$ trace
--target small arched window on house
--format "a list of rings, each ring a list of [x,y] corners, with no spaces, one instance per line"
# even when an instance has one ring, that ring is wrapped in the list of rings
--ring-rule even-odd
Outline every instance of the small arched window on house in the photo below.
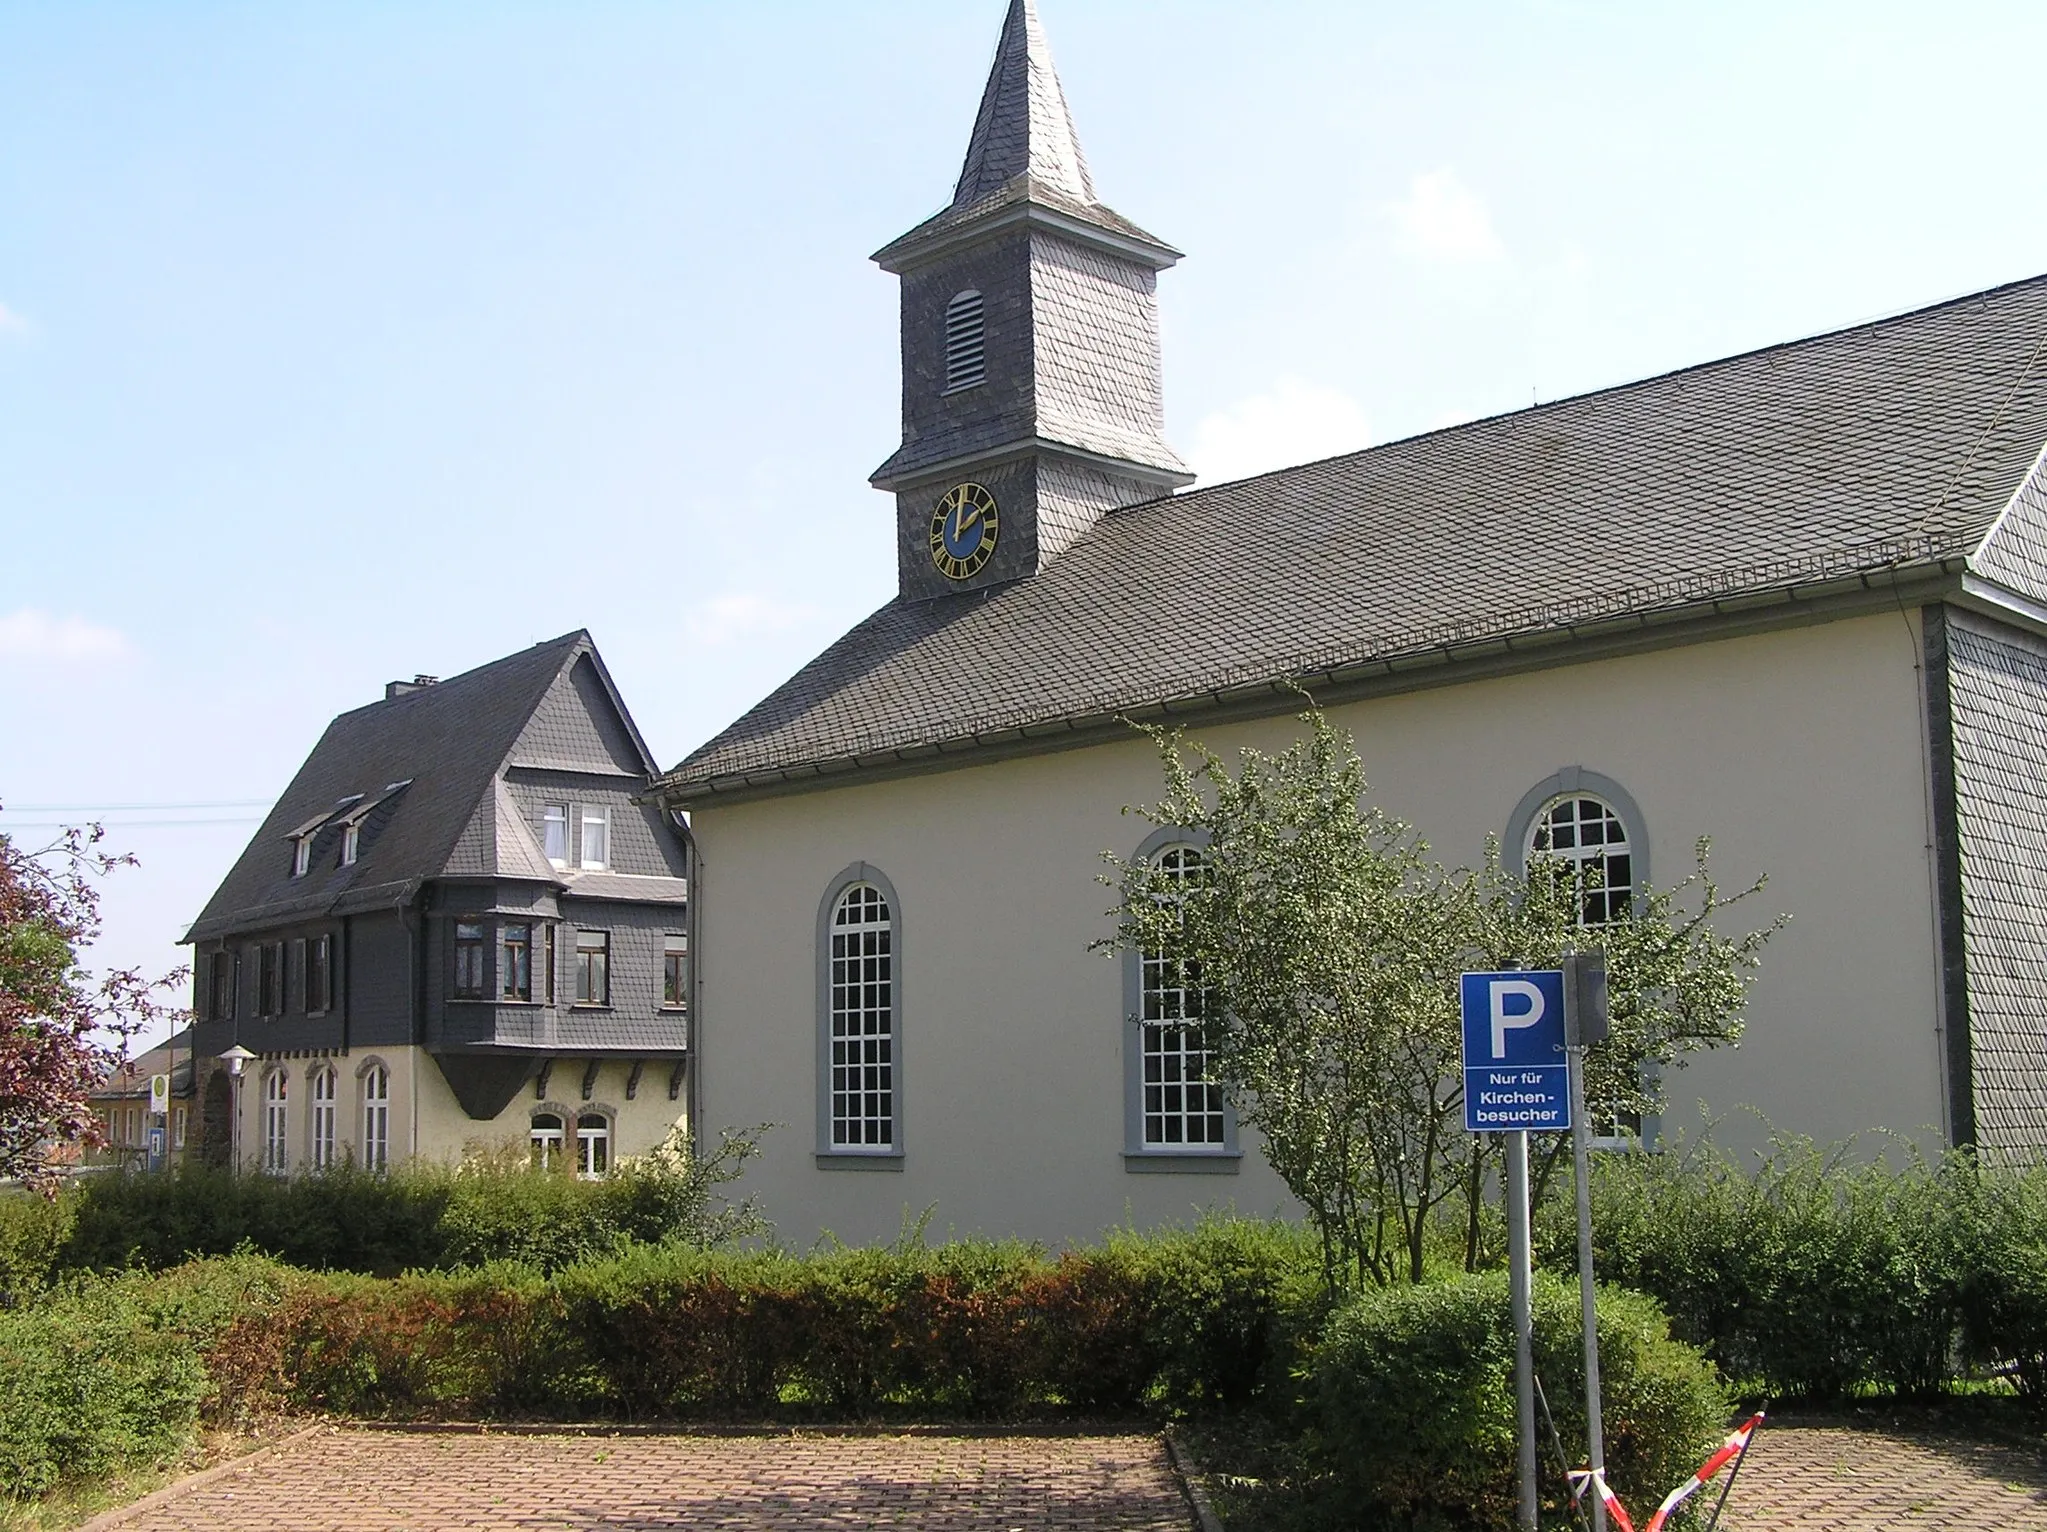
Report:
[[[979,385],[985,381],[985,308],[982,293],[969,289],[954,296],[947,305],[945,318],[946,392],[951,392]]]
[[[1530,826],[1526,852],[1531,871],[1543,863],[1569,882],[1579,910],[1578,923],[1586,927],[1606,925],[1627,917],[1637,891],[1635,861],[1627,829],[1618,811],[1598,796],[1571,794],[1553,799],[1536,814]]]
[[[577,1117],[577,1173],[583,1179],[594,1179],[604,1176],[609,1170],[611,1159],[611,1121],[602,1113],[586,1112]]]
[[[336,1073],[331,1064],[315,1067],[310,1078],[310,1134],[311,1166],[318,1171],[330,1170],[336,1162]]]
[[[531,1120],[530,1137],[532,1161],[534,1168],[541,1171],[559,1170],[562,1166],[565,1149],[565,1133],[563,1119],[558,1113],[535,1113]]]
[[[388,1168],[390,1107],[390,1078],[388,1069],[380,1063],[372,1065],[362,1073],[363,1116],[362,1125],[362,1164],[369,1172],[381,1174]]]
[[[263,1105],[262,1167],[265,1173],[282,1176],[288,1171],[287,1105],[288,1078],[283,1069],[270,1071],[264,1078]]]

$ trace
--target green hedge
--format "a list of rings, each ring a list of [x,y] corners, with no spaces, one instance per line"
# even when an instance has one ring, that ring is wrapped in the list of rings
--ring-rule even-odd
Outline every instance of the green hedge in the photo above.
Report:
[[[549,1270],[667,1238],[710,1244],[762,1229],[749,1207],[725,1207],[718,1194],[753,1151],[753,1136],[739,1134],[701,1162],[688,1158],[679,1142],[622,1162],[610,1177],[595,1181],[529,1169],[522,1154],[476,1158],[456,1168],[423,1166],[375,1176],[347,1166],[288,1178],[233,1173],[196,1164],[166,1174],[108,1173],[74,1182],[54,1204],[24,1194],[0,1195],[0,1305],[73,1270],[165,1269],[195,1257],[223,1256],[247,1247],[301,1269],[390,1275],[413,1269],[454,1269],[512,1260]]]
[[[1916,1397],[1938,1393],[1966,1371],[2011,1374],[2023,1393],[2047,1396],[2047,1169],[1984,1165],[1962,1153],[1931,1161],[1907,1153],[1898,1166],[1821,1150],[1807,1140],[1785,1140],[1753,1165],[1705,1144],[1683,1153],[1600,1156],[1593,1177],[1595,1268],[1603,1279],[1653,1294],[1668,1308],[1679,1336],[1704,1347],[1743,1387],[1779,1398],[1827,1399],[1870,1388]],[[1553,1199],[1540,1223],[1540,1253],[1553,1267],[1575,1270],[1575,1231],[1568,1197]]]
[[[1306,1458],[1335,1500],[1346,1506],[1346,1525],[1511,1526],[1516,1508],[1514,1354],[1507,1282],[1495,1274],[1366,1293],[1333,1315],[1311,1365]],[[1603,1286],[1598,1297],[1604,1431],[1610,1481],[1627,1504],[1652,1504],[1691,1471],[1724,1428],[1727,1405],[1716,1374],[1698,1351],[1670,1338],[1667,1315],[1648,1297]],[[1580,1451],[1584,1440],[1582,1344],[1577,1286],[1539,1275],[1534,1289],[1535,1365],[1567,1450]],[[1546,1510],[1564,1519],[1563,1483],[1544,1449]]]

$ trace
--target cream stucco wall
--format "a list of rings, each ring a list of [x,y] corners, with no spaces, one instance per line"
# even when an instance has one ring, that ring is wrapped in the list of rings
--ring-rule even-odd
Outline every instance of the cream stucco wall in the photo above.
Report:
[[[573,1144],[575,1114],[593,1109],[613,1118],[613,1157],[641,1154],[656,1146],[686,1114],[687,1089],[673,1102],[667,1096],[671,1062],[651,1060],[643,1070],[634,1098],[627,1099],[630,1060],[603,1059],[587,1102],[580,1095],[586,1059],[566,1058],[556,1061],[543,1102],[529,1082],[494,1119],[482,1122],[466,1115],[431,1056],[420,1048],[357,1049],[319,1057],[259,1058],[247,1067],[240,1099],[240,1157],[252,1169],[262,1163],[264,1078],[275,1069],[287,1072],[287,1171],[296,1172],[311,1166],[311,1074],[316,1067],[332,1064],[337,1074],[336,1150],[344,1157],[362,1158],[364,1118],[362,1073],[378,1062],[390,1072],[388,1158],[393,1168],[412,1160],[446,1164],[458,1162],[469,1146],[526,1145],[534,1111],[551,1110],[564,1117]]]
[[[701,1108],[707,1128],[777,1122],[746,1182],[786,1238],[801,1244],[827,1229],[852,1242],[890,1238],[906,1216],[935,1207],[934,1229],[1076,1241],[1125,1219],[1146,1225],[1221,1204],[1263,1213],[1288,1203],[1248,1136],[1241,1175],[1137,1175],[1123,1169],[1122,970],[1088,945],[1111,930],[1099,853],[1133,850],[1150,826],[1120,808],[1157,797],[1161,780],[1149,745],[1136,741],[698,810]],[[1380,805],[1416,823],[1445,861],[1474,864],[1529,787],[1577,764],[1622,783],[1646,817],[1655,882],[1667,886],[1691,868],[1693,840],[1709,833],[1724,886],[1770,874],[1752,923],[1787,910],[1795,919],[1769,946],[1744,1044],[1696,1062],[1671,1080],[1672,1124],[1695,1121],[1701,1099],[1716,1112],[1754,1106],[1780,1127],[1832,1139],[1877,1126],[1937,1139],[1943,1114],[1915,620],[1894,612],[1383,697],[1332,710],[1356,735]],[[853,862],[881,869],[900,896],[901,1172],[824,1171],[814,1164],[816,928],[820,895]],[[1277,719],[1201,727],[1200,738],[1221,749],[1282,746],[1298,726]],[[1722,1132],[1752,1142],[1761,1132],[1746,1118]]]

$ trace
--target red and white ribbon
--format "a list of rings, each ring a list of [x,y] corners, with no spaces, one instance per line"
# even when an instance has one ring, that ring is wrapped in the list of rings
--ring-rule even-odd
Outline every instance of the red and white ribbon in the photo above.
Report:
[[[1671,1492],[1649,1521],[1644,1532],[1661,1532],[1668,1518],[1684,1501],[1701,1488],[1722,1469],[1745,1451],[1754,1432],[1763,1423],[1764,1413],[1758,1412],[1730,1436],[1725,1443],[1683,1484]]]

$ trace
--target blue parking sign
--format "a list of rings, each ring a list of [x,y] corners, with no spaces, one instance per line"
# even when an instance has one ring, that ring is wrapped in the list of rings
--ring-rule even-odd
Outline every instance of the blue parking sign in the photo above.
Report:
[[[1563,978],[1561,970],[1464,973],[1460,979],[1466,1126],[1468,1131],[1563,1131],[1571,1127]]]

